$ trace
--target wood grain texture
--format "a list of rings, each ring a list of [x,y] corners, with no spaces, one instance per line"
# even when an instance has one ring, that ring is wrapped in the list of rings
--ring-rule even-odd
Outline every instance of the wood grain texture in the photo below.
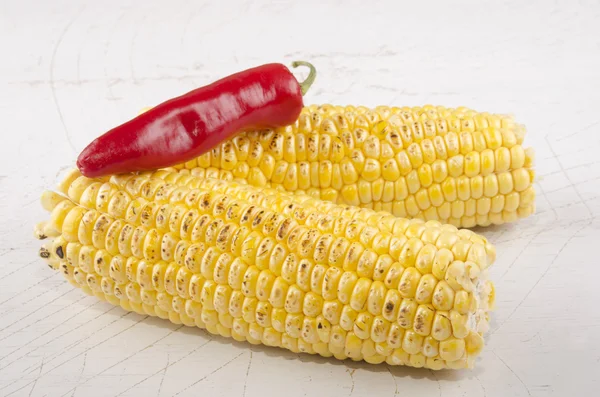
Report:
[[[600,24],[600,4],[596,1],[462,1],[455,5],[441,1],[203,1],[125,1],[9,0],[0,2],[0,116],[2,122],[0,154],[0,396],[189,396],[194,395],[261,396],[487,396],[567,396],[576,384],[582,395],[593,395],[600,387],[600,296],[597,246],[600,235]],[[77,153],[98,134],[136,114],[138,110],[238,70],[270,61],[290,62],[297,59],[312,61],[319,70],[318,80],[305,100],[309,103],[466,106],[484,111],[511,113],[529,128],[526,143],[537,151],[537,215],[515,224],[478,230],[498,247],[498,259],[490,274],[496,283],[498,301],[486,347],[474,371],[442,372],[335,361],[239,343],[124,311],[81,294],[36,258],[38,243],[32,239],[32,226],[46,216],[38,203],[39,193],[55,184],[57,172],[73,165]]]

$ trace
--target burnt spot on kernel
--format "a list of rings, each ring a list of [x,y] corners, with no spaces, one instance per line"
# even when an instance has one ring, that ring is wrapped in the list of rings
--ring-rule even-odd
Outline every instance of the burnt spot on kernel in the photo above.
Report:
[[[263,220],[263,215],[266,213],[264,212],[266,211],[262,210],[258,212],[254,218],[252,223],[252,227],[257,227]]]
[[[42,258],[46,259],[50,257],[50,251],[46,248],[45,247],[41,247],[39,250],[39,256]],[[51,264],[50,267],[52,267]]]

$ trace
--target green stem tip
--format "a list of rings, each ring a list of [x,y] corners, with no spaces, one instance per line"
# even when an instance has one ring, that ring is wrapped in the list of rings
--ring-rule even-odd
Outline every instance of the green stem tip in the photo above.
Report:
[[[304,81],[299,83],[301,90],[302,95],[305,95],[313,83],[316,77],[316,68],[310,63],[303,61],[292,61],[292,67],[295,68],[299,66],[307,66],[310,70],[308,77]]]

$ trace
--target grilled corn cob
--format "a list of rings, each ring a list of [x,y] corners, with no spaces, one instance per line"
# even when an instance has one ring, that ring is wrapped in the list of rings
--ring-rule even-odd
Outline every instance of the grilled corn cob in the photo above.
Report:
[[[238,180],[252,185],[308,194],[313,197],[337,203],[390,212],[396,216],[438,221],[461,227],[484,226],[509,222],[531,215],[535,209],[533,150],[522,146],[525,130],[510,117],[478,112],[464,108],[451,109],[429,106],[409,108],[379,107],[371,110],[363,107],[321,105],[305,107],[295,125],[279,129],[244,132],[233,139],[222,143],[214,150],[175,168],[192,170],[195,175]]]
[[[495,250],[486,239],[468,230],[432,221],[398,218],[386,212],[336,204],[312,198],[218,179],[194,177],[189,171],[160,170],[152,173],[121,175],[103,179],[87,179],[75,171],[66,176],[59,189],[61,193],[45,192],[41,204],[51,213],[50,220],[39,227],[55,238],[40,251],[52,267],[60,270],[69,282],[87,292],[127,310],[159,317],[243,341],[329,357],[437,369],[470,367],[483,347],[483,333],[488,329],[488,313],[494,302],[494,287],[486,278],[487,268],[495,260]]]

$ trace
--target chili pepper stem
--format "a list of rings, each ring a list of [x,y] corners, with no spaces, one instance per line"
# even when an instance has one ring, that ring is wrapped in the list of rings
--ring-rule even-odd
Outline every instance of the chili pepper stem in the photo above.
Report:
[[[310,63],[303,61],[292,61],[292,67],[295,68],[299,66],[304,66],[309,67],[310,71],[308,76],[303,82],[299,83],[301,90],[302,95],[305,95],[313,83],[316,77],[316,68]]]

